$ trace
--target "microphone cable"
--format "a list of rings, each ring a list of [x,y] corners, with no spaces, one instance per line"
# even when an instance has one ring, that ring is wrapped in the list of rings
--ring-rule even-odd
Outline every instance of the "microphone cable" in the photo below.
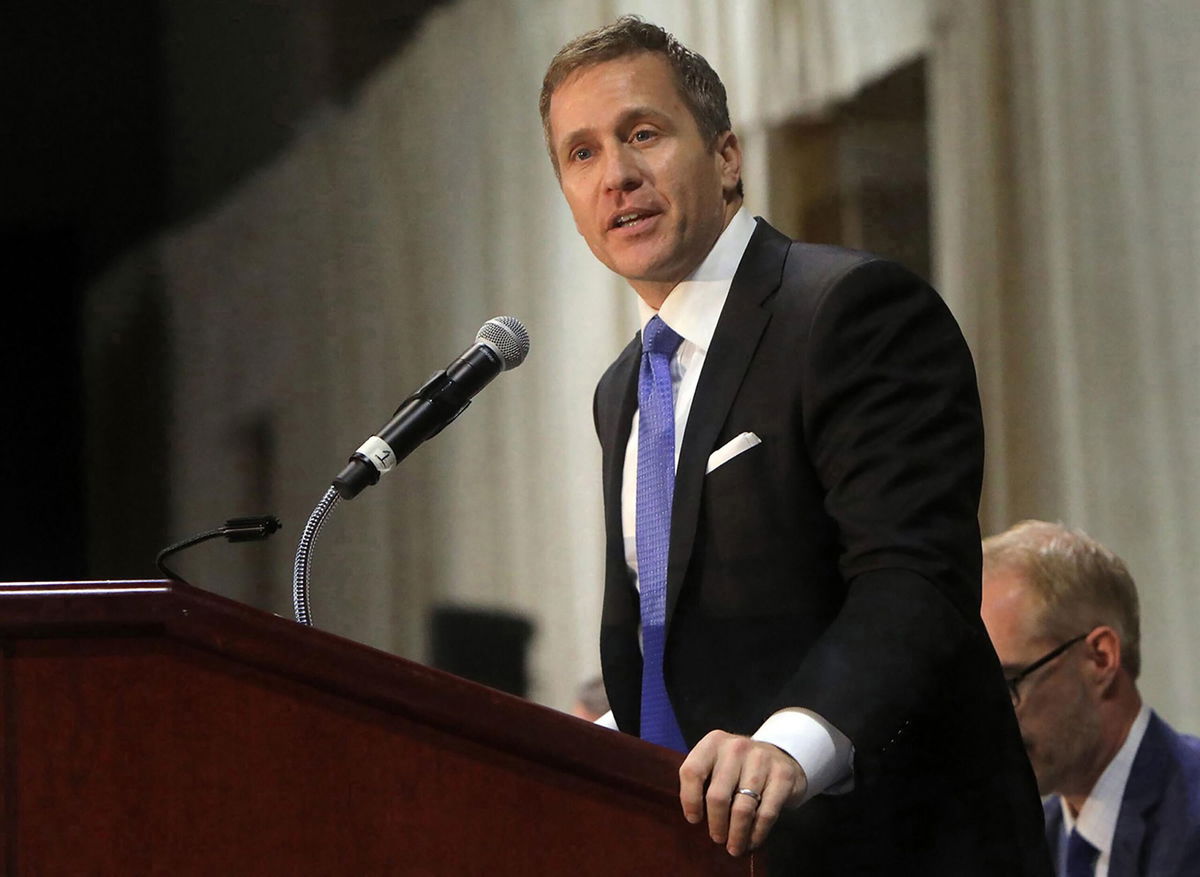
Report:
[[[167,578],[190,585],[190,583],[165,563],[166,559],[176,553],[206,541],[223,536],[230,542],[258,541],[265,539],[282,528],[278,518],[273,515],[230,518],[224,525],[173,544],[160,551],[155,558],[156,568]]]

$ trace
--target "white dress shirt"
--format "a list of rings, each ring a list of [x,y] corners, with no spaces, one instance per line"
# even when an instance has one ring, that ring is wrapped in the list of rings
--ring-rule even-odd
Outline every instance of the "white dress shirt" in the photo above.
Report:
[[[1094,873],[1096,877],[1107,877],[1116,828],[1125,790],[1134,760],[1148,726],[1150,710],[1144,703],[1132,724],[1123,744],[1100,776],[1077,816],[1073,817],[1065,800],[1060,799],[1063,817],[1063,837],[1067,838],[1074,829],[1098,850]],[[1058,874],[1065,873],[1065,858],[1066,842],[1061,842],[1059,848]]]
[[[672,290],[657,312],[639,298],[639,310],[643,329],[655,314],[684,339],[670,361],[675,418],[675,454],[676,466],[693,399],[709,346],[735,274],[757,225],[744,207],[737,212],[701,265]],[[753,739],[771,743],[791,755],[805,771],[808,783],[807,799],[824,791],[848,791],[852,780],[852,744],[842,733],[813,712],[797,707],[775,713],[753,734]],[[636,531],[636,489],[639,415],[635,411],[624,462],[621,500],[623,536],[626,562],[637,580]],[[596,721],[608,727],[616,727],[610,712]]]

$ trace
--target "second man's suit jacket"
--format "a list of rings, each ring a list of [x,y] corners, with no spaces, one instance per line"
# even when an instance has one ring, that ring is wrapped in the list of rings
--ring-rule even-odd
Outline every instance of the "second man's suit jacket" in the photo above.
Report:
[[[778,708],[809,707],[844,733],[854,745],[853,792],[821,796],[786,814],[771,836],[772,872],[823,874],[1019,875],[1048,873],[1040,807],[997,662],[979,618],[980,544],[977,515],[982,473],[983,435],[973,363],[958,326],[937,293],[897,264],[837,248],[794,243],[760,220],[735,276],[705,360],[678,458],[669,549],[664,677],[685,740],[692,746],[712,728],[749,735]],[[595,420],[602,448],[607,542],[601,652],[605,683],[619,728],[637,734],[641,669],[638,598],[625,562],[621,523],[621,472],[636,399],[641,340],[636,337],[602,377],[595,396]],[[704,475],[709,454],[746,430],[758,435],[762,443]]]
[[[1144,736],[1135,755],[1119,811],[1108,870],[1109,877],[1200,877],[1200,739],[1177,733],[1153,712]],[[1046,800],[1045,807],[1047,839],[1056,858],[1061,841],[1063,819],[1060,798],[1056,795]]]

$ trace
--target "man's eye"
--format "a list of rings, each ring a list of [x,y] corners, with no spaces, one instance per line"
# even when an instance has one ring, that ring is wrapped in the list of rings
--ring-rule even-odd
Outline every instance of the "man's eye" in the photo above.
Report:
[[[578,148],[572,152],[571,157],[573,161],[584,161],[591,157],[591,150],[587,148]]]
[[[639,129],[633,133],[633,140],[637,142],[645,142],[651,140],[655,137],[655,132],[649,129]]]

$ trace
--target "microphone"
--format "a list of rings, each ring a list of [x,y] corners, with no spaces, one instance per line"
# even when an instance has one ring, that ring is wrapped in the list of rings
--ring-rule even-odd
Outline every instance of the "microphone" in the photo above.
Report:
[[[371,485],[425,441],[433,437],[462,413],[476,394],[502,372],[519,366],[528,354],[530,343],[528,332],[519,319],[511,316],[500,316],[488,320],[480,329],[473,344],[443,370],[436,373],[400,405],[388,423],[354,452],[347,465],[333,481],[333,487],[342,499],[349,500]]]

